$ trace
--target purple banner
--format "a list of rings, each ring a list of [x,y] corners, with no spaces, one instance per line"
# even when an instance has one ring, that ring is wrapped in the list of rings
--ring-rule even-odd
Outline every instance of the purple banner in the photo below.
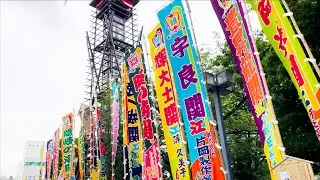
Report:
[[[244,86],[244,89],[248,100],[248,104],[255,121],[260,139],[264,148],[264,152],[268,160],[269,168],[276,166],[283,158],[279,148],[278,140],[280,135],[277,133],[274,122],[275,116],[272,105],[271,99],[267,97],[266,90],[267,86],[260,69],[260,61],[258,58],[258,54],[255,50],[255,46],[250,33],[241,2],[238,0],[223,1],[219,0],[210,0],[219,20],[232,53],[238,69],[241,75]]]
[[[247,96],[249,107],[254,117],[255,122],[258,129],[258,133],[261,140],[263,143],[265,140],[265,136],[262,130],[263,123],[260,117],[256,114],[255,106],[259,104],[263,100],[265,95],[264,86],[260,74],[260,70],[257,64],[257,60],[255,55],[254,57],[254,48],[251,37],[249,36],[249,32],[247,22],[246,22],[241,4],[238,0],[231,0],[223,2],[219,0],[211,0],[212,5],[220,22],[221,26],[223,30],[238,69],[241,75],[244,86],[244,89]]]

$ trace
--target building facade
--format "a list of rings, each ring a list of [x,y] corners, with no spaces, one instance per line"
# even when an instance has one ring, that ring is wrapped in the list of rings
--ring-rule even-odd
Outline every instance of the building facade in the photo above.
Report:
[[[41,175],[43,180],[45,180],[45,169],[46,169],[45,165],[45,161],[46,145],[44,141],[27,141],[24,148],[24,155],[23,162],[21,170],[22,174],[20,174],[17,178],[17,179],[26,180],[39,180],[39,177],[41,173]],[[42,170],[40,174],[40,169],[42,165]]]

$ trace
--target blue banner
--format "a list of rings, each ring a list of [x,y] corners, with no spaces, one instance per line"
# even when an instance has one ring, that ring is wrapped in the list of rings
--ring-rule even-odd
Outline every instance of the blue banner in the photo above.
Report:
[[[175,0],[163,9],[158,12],[158,17],[163,30],[164,40],[167,51],[176,90],[179,104],[184,123],[188,143],[190,160],[191,160],[192,179],[224,179],[224,175],[220,169],[221,165],[221,161],[219,153],[215,145],[216,139],[212,125],[209,123],[212,119],[210,111],[210,106],[207,97],[205,86],[202,75],[197,54],[190,30],[181,0]],[[164,62],[162,57],[155,60],[158,65]],[[161,77],[165,82],[166,78]]]

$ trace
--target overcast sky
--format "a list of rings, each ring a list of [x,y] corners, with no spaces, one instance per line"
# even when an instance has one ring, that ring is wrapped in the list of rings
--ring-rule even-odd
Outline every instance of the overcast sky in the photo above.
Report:
[[[0,1],[1,5],[1,31],[1,113],[1,159],[1,166],[0,175],[5,176],[16,175],[18,165],[23,157],[23,148],[26,140],[37,140],[46,141],[52,138],[54,130],[59,127],[62,116],[71,111],[74,106],[82,102],[84,98],[86,64],[87,66],[87,53],[85,37],[85,31],[89,29],[90,12],[89,1],[69,1],[65,8],[63,1]],[[197,37],[199,44],[207,44],[212,47],[215,43],[212,35],[212,31],[222,32],[209,0],[207,1],[191,1],[192,18],[194,22]],[[140,24],[145,26],[145,36],[157,22],[156,12],[169,1],[140,1],[138,8]]]

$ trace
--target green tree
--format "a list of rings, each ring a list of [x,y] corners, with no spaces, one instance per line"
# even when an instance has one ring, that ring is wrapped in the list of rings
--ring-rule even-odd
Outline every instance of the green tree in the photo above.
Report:
[[[243,87],[238,70],[237,71],[231,52],[225,43],[220,50],[220,55],[214,56],[208,50],[203,49],[201,55],[205,69],[217,71],[224,69],[229,69],[235,71],[234,78],[236,83],[231,92],[227,95],[222,97],[223,110],[226,120],[226,130],[229,132],[228,139],[235,179],[261,179],[266,178],[270,175],[267,169],[266,162],[256,135],[256,127],[249,111],[247,103],[244,99]],[[273,103],[284,145],[286,148],[286,153],[293,156],[314,161],[314,172],[319,174],[319,165],[320,159],[319,155],[320,147],[313,128],[309,119],[307,113],[298,96],[297,91],[278,57],[269,43],[262,40],[262,34],[257,34],[257,39],[256,43],[259,50],[263,68],[266,75],[267,83],[271,94]]]
[[[320,1],[318,0],[285,0],[288,4],[291,11],[294,12],[294,17],[307,42],[311,49],[314,56],[318,61],[319,63],[320,57],[320,33],[319,35],[318,31],[320,28]]]
[[[217,37],[216,39],[220,45],[214,51],[217,55],[212,54],[210,49],[201,49],[201,59],[205,71],[218,72],[225,69],[233,70],[235,83],[229,93],[221,97],[223,114],[224,114],[226,127],[227,137],[231,159],[231,163],[234,179],[260,179],[269,179],[269,174],[266,161],[260,145],[255,124],[251,114],[249,110],[240,75],[235,64],[230,50],[226,43],[221,40]],[[214,108],[214,103],[211,102],[214,116],[215,116]],[[213,102],[213,98],[211,94],[209,94],[210,101]]]
[[[283,141],[287,154],[300,158],[310,160],[316,162],[313,166],[315,173],[319,173],[320,157],[320,145],[318,142],[314,129],[308,116],[307,112],[302,103],[297,91],[292,82],[287,72],[278,57],[268,43],[258,39],[257,43],[266,77],[273,100],[274,107]]]
[[[107,165],[107,177],[110,178],[112,174],[112,166],[111,162],[112,156],[112,123],[111,114],[112,110],[111,108],[112,102],[111,100],[112,92],[110,88],[106,88],[108,89],[102,94],[101,95],[101,99],[99,99],[99,103],[101,104],[101,116],[103,132],[103,138],[105,146]],[[122,136],[123,132],[122,125],[120,122],[119,127],[119,131],[118,144],[115,162],[114,169],[115,167],[115,179],[123,179],[124,174],[123,165],[123,140]],[[119,110],[123,109],[120,106]],[[110,83],[105,83],[108,84]]]

